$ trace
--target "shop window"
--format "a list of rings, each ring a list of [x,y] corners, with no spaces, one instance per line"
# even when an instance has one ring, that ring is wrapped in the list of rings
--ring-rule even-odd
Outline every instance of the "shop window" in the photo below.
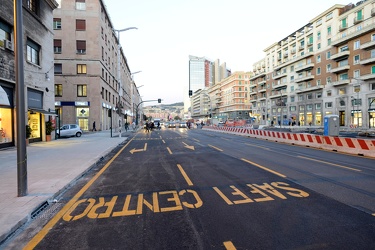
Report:
[[[13,138],[12,129],[12,109],[8,108],[0,108],[0,144],[12,142]]]

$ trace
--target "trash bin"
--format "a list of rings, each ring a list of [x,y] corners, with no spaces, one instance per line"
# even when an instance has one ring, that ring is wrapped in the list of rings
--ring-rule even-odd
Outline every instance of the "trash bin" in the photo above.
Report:
[[[324,118],[324,135],[327,136],[338,136],[339,134],[339,116],[337,115],[326,115]]]

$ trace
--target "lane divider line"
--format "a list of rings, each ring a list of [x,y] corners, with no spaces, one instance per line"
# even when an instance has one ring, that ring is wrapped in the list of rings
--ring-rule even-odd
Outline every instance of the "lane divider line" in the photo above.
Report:
[[[325,164],[334,166],[342,168],[347,169],[354,171],[361,172],[362,170],[357,169],[344,166],[341,165],[328,162],[319,160],[312,158],[302,156],[298,156],[298,158],[300,158],[308,160],[317,162]]]
[[[269,172],[281,177],[285,178],[288,177],[284,175],[275,171],[260,165],[256,163],[255,163],[243,158],[241,158],[241,160],[251,164],[257,167]]]
[[[48,233],[57,223],[63,216],[80,198],[91,186],[109,167],[112,163],[122,152],[133,140],[133,137],[129,142],[124,145],[115,156],[111,158],[108,162],[93,178],[88,181],[84,187],[74,195],[72,199],[68,201],[68,202],[50,221],[31,239],[23,249],[27,250],[30,249],[34,249],[43,239]]]
[[[270,148],[265,147],[252,144],[246,143],[244,144],[249,146],[261,148],[266,150],[270,150]]]
[[[167,147],[167,149],[170,155],[171,154],[172,155],[173,154],[169,147]]]
[[[221,152],[223,151],[223,150],[212,145],[208,144],[208,146],[217,150]]]
[[[189,186],[193,186],[193,183],[192,182],[184,170],[180,164],[177,164],[178,167],[181,173],[185,179],[185,180]]]

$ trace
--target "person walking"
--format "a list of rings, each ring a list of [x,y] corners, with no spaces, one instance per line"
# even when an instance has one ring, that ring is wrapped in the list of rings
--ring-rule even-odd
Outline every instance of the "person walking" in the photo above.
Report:
[[[97,131],[96,128],[96,122],[94,120],[93,125],[93,130],[91,131]]]
[[[125,122],[125,127],[126,133],[127,131],[129,127],[129,126],[128,122]]]

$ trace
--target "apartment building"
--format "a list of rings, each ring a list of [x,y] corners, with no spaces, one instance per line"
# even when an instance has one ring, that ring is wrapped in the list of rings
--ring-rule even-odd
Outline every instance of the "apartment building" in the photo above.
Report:
[[[127,122],[131,123],[135,117],[140,99],[139,93],[132,78],[130,69],[123,51],[119,43],[119,32],[128,30],[116,30],[110,19],[103,1],[99,0],[88,1],[82,0],[63,0],[54,12],[53,21],[54,35],[54,51],[55,59],[54,64],[56,109],[60,118],[59,124],[74,123],[79,124],[83,130],[91,130],[95,121],[97,130],[120,129]]]
[[[54,121],[54,114],[53,76],[49,71],[53,66],[53,33],[52,26],[53,10],[58,6],[55,0],[26,1],[22,1],[23,23],[23,34],[22,39],[24,59],[23,66],[25,91],[26,121],[32,130],[31,135],[30,142],[46,140],[45,122],[48,120]],[[15,50],[14,17],[14,1],[10,0],[5,0],[1,2],[0,15],[0,148],[15,146],[16,136],[16,132],[15,104],[17,82],[16,79]]]
[[[339,115],[339,126],[371,128],[375,127],[375,103],[375,74],[375,41],[375,1],[361,1],[355,4],[343,5],[336,5],[323,12],[308,23],[285,38],[264,49],[266,57],[253,65],[254,76],[252,76],[249,91],[249,97],[251,104],[251,114],[257,118],[261,124],[268,124],[272,121],[286,125],[294,124],[298,125],[322,125],[324,116],[330,114]]]

